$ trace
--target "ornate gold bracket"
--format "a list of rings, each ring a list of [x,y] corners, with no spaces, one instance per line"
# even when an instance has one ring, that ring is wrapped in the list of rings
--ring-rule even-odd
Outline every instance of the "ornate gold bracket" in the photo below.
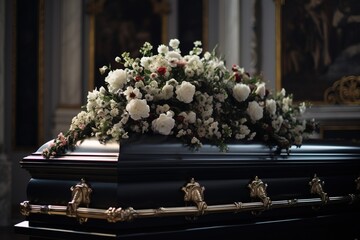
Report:
[[[92,192],[92,190],[88,184],[86,183],[84,179],[81,179],[81,182],[80,182],[74,186],[73,185],[70,189],[72,193],[72,200],[68,203],[66,211],[67,215],[73,217],[77,217],[77,210],[79,206],[84,206],[89,207],[90,201],[90,196]],[[87,222],[87,218],[81,218],[81,217],[77,220],[81,223]]]
[[[110,208],[106,210],[105,214],[107,215],[107,221],[113,223],[121,221],[129,221],[133,220],[136,216],[136,211],[132,208],[131,207],[126,209],[110,207]]]
[[[207,205],[205,201],[204,200],[204,193],[205,187],[201,186],[200,185],[198,182],[195,182],[194,178],[191,178],[191,179],[185,186],[181,188],[184,193],[185,193],[184,197],[184,201],[187,202],[192,202],[196,204],[198,210],[201,215],[204,214],[205,210],[207,207]]]
[[[261,179],[257,178],[259,177],[257,175],[255,178],[248,186],[250,189],[250,197],[255,198],[259,198],[262,202],[265,209],[269,209],[272,203],[271,199],[267,196],[266,187],[267,189],[267,184],[263,183]]]
[[[320,196],[321,199],[323,204],[326,204],[329,200],[328,194],[323,190],[324,181],[322,181],[318,178],[316,174],[315,173],[313,179],[309,182],[310,188],[310,190],[311,194],[315,194]]]
[[[31,211],[31,204],[30,206],[29,201],[25,201],[21,203],[20,204],[20,213],[25,216],[29,216]]]

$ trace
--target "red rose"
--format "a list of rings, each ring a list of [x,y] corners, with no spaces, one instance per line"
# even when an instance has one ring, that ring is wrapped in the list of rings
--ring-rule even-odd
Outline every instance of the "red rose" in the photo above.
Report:
[[[166,67],[159,67],[157,70],[158,74],[163,75],[165,75],[166,71]]]

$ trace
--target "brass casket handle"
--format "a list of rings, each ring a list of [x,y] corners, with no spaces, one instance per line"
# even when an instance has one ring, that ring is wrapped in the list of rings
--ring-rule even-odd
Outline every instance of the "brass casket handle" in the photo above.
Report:
[[[207,207],[207,205],[205,201],[204,200],[204,193],[205,187],[202,186],[192,178],[191,179],[185,186],[181,188],[184,193],[185,193],[184,197],[184,201],[187,202],[192,202],[196,204],[198,210],[201,215],[204,214],[205,210]]]
[[[266,187],[267,189],[267,184],[263,183],[263,182],[257,175],[255,178],[248,186],[250,189],[250,197],[255,198],[259,198],[262,202],[264,206],[265,209],[269,209],[272,203],[271,199],[267,196]]]
[[[83,205],[87,207],[89,207],[90,203],[90,196],[92,192],[92,188],[88,185],[84,179],[81,179],[81,182],[77,183],[76,185],[71,187],[70,189],[72,193],[72,199],[67,205],[66,214],[69,216],[77,217],[77,211],[78,207]],[[80,218],[82,217],[78,218],[78,219],[80,223],[83,223],[87,221],[87,218]]]
[[[329,200],[328,194],[326,192],[325,193],[323,188],[324,182],[325,181],[321,181],[319,177],[318,178],[316,174],[314,174],[314,176],[310,182],[309,181],[310,189],[311,194],[314,194],[319,195],[323,203],[326,204]]]
[[[197,206],[173,207],[160,207],[152,209],[135,209],[131,207],[125,209],[120,207],[110,207],[106,209],[89,208],[90,200],[90,194],[92,190],[87,183],[83,180],[71,188],[72,194],[72,200],[66,205],[41,205],[31,204],[28,200],[20,204],[20,213],[28,217],[31,214],[39,214],[58,215],[77,218],[80,223],[86,222],[88,218],[97,219],[103,219],[113,223],[118,222],[130,221],[137,218],[161,217],[170,216],[197,216],[201,214],[222,213],[227,213],[231,212],[236,213],[250,211],[257,213],[262,210],[271,208],[275,209],[282,208],[311,206],[316,209],[320,205],[325,203],[334,204],[352,204],[355,202],[360,202],[360,194],[350,194],[343,196],[333,196],[329,197],[323,189],[324,182],[319,179],[315,174],[314,178],[309,183],[311,193],[319,195],[321,199],[310,198],[300,199],[271,200],[267,195],[266,189],[267,185],[261,181],[257,176],[248,186],[250,189],[250,196],[261,201],[253,202],[237,202],[214,205],[208,205],[204,200],[204,190],[206,189],[192,178],[181,190],[185,192],[184,198],[185,202],[193,203]],[[357,192],[360,192],[360,176],[355,180]]]

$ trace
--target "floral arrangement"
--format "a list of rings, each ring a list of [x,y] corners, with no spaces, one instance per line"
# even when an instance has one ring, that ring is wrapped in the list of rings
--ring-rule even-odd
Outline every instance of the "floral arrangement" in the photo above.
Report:
[[[227,141],[232,138],[240,141],[249,140],[258,140],[271,147],[277,147],[278,151],[287,150],[293,145],[300,147],[304,138],[315,131],[315,124],[313,120],[301,120],[301,116],[307,108],[306,103],[293,104],[292,95],[287,95],[284,89],[274,95],[267,89],[261,76],[252,76],[237,65],[232,65],[231,69],[227,69],[223,60],[216,56],[215,51],[203,53],[201,41],[194,42],[194,46],[188,55],[183,56],[179,47],[180,42],[176,39],[171,39],[168,46],[161,44],[157,49],[157,54],[152,54],[153,46],[146,42],[140,50],[142,58],[133,58],[126,52],[114,59],[123,65],[125,69],[112,69],[106,66],[99,69],[102,74],[108,74],[105,78],[105,86],[88,93],[86,106],[78,115],[74,117],[67,133],[60,133],[57,137],[43,152],[43,156],[47,158],[63,153],[74,148],[80,141],[90,137],[96,137],[100,142],[105,143],[112,138],[118,141],[127,138],[133,134],[152,134],[173,135],[180,139],[191,148],[196,149],[200,148],[204,140],[218,146],[221,151],[227,151]]]

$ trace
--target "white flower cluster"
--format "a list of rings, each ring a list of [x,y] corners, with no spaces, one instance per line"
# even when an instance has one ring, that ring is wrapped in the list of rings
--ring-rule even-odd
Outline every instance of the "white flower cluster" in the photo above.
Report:
[[[180,42],[176,39],[171,39],[168,46],[162,44],[157,49],[157,55],[150,52],[153,48],[151,44],[147,43],[140,49],[143,57],[134,59],[130,57],[128,53],[123,53],[121,58],[116,56],[116,61],[123,63],[124,69],[111,69],[105,66],[99,69],[101,73],[106,74],[105,80],[106,86],[88,93],[86,109],[78,114],[74,119],[66,136],[70,145],[86,137],[95,136],[101,141],[112,139],[120,140],[129,137],[132,133],[172,135],[181,139],[194,148],[201,147],[202,141],[206,139],[219,146],[221,150],[226,150],[226,142],[231,139],[236,140],[260,140],[269,145],[287,149],[293,144],[300,146],[305,133],[311,133],[313,125],[306,121],[300,121],[299,116],[306,110],[306,104],[295,106],[292,101],[292,96],[286,96],[285,89],[274,95],[266,89],[265,82],[258,76],[251,76],[237,65],[233,65],[231,71],[227,69],[223,61],[215,55],[215,51],[202,53],[201,42],[196,41],[193,48],[188,55],[182,55],[179,48]],[[57,154],[54,149],[48,152]]]

